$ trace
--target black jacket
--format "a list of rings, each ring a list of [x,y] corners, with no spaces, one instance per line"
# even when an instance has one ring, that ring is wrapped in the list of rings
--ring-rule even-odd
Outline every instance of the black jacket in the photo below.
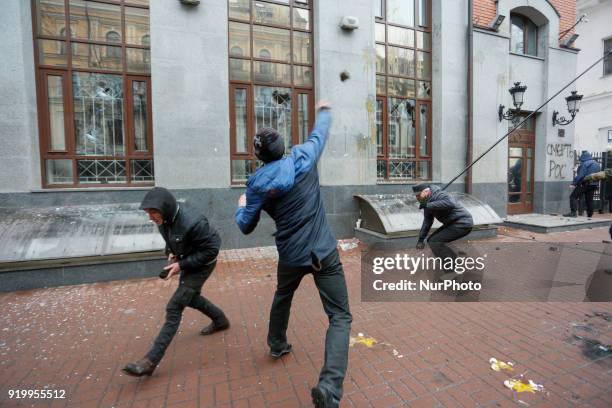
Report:
[[[220,249],[221,241],[219,234],[208,222],[207,218],[196,210],[185,205],[177,203],[173,195],[166,188],[156,187],[146,194],[140,206],[141,209],[155,209],[161,212],[164,220],[163,224],[158,226],[159,231],[166,242],[165,252],[174,254],[178,259],[181,270],[187,275],[194,271],[199,272],[215,262]]]
[[[419,236],[419,240],[423,241],[427,236],[435,218],[445,226],[452,224],[468,228],[473,226],[473,220],[471,214],[449,194],[442,190],[436,186],[431,186],[432,192],[426,203],[422,204],[420,208],[424,208],[424,219]]]

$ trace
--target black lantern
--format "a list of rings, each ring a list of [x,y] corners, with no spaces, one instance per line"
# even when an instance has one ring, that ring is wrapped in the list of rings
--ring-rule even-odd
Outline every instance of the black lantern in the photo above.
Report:
[[[579,111],[580,105],[583,95],[577,94],[577,91],[572,91],[570,96],[566,97],[568,111],[571,115],[571,119],[565,119],[565,117],[559,117],[559,111],[553,111],[552,122],[553,122],[553,126],[558,125],[564,126],[570,124],[574,119],[576,115]]]
[[[517,115],[520,111],[520,109],[524,102],[524,96],[527,86],[519,84],[521,82],[515,82],[513,87],[509,89],[511,95],[513,100],[514,109],[508,109],[508,111],[504,113],[504,105],[500,105],[498,111],[499,120],[500,122],[504,119],[509,120],[513,120]]]

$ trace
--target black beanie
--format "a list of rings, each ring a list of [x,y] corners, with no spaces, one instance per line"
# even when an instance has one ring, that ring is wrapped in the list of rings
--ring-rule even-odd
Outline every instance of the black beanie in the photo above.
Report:
[[[265,163],[268,163],[279,159],[283,157],[285,151],[284,140],[282,136],[274,129],[269,127],[265,127],[258,130],[254,138],[254,147],[257,158]]]
[[[412,189],[414,193],[419,193],[424,190],[431,187],[430,186],[430,185],[426,183],[422,183],[413,186]]]

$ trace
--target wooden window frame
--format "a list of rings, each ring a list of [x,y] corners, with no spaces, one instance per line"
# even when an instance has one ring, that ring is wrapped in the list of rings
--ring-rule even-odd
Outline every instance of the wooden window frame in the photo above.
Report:
[[[228,54],[228,71],[231,76],[231,60],[246,60],[250,71],[249,81],[229,79],[230,127],[230,175],[231,185],[244,185],[244,181],[235,181],[231,163],[235,160],[251,160],[251,174],[255,171],[258,164],[253,149],[251,141],[256,131],[254,105],[255,87],[279,87],[291,89],[291,135],[292,146],[299,144],[299,124],[298,99],[300,94],[309,94],[308,118],[309,124],[308,128],[310,132],[314,123],[314,87],[316,79],[315,66],[314,39],[313,2],[305,4],[292,0],[287,3],[271,0],[255,0],[259,2],[289,7],[289,26],[254,21],[254,0],[249,0],[250,16],[248,20],[230,17],[230,10],[228,5],[228,22],[249,24],[250,56],[234,56]],[[289,31],[289,54],[291,58],[287,61],[270,58],[261,58],[254,48],[253,26],[275,28]],[[247,154],[236,151],[235,89],[247,89]],[[256,81],[254,69],[256,62],[280,63],[289,66],[290,71],[291,83],[269,82]],[[310,63],[294,62],[294,32],[310,34],[311,41],[310,54]],[[306,67],[310,69],[311,75],[311,86],[295,85],[295,78],[294,67]],[[294,27],[293,21],[294,17],[293,13],[294,9],[307,10],[309,15],[309,30]],[[228,53],[231,47],[228,41]],[[228,23],[228,39],[230,34]]]
[[[71,37],[70,0],[64,0],[65,32],[63,37],[59,35],[39,35],[38,30],[38,19],[37,0],[31,0],[31,6],[35,62],[40,151],[41,185],[43,189],[88,188],[108,188],[141,187],[154,185],[154,181],[146,182],[132,182],[131,165],[132,160],[150,160],[153,166],[153,157],[154,153],[152,119],[151,74],[129,71],[127,65],[127,49],[151,50],[149,45],[126,44],[126,7],[150,10],[149,6],[132,3],[128,0],[95,0],[95,2],[120,6],[122,32],[121,43],[76,39]],[[123,156],[83,155],[76,154],[76,134],[74,124],[74,99],[72,86],[73,74],[78,72],[105,74],[121,76],[123,87],[123,142],[126,150]],[[50,74],[63,76],[65,141],[66,151],[50,151],[50,121],[47,93],[47,78]],[[72,66],[73,52],[72,43],[88,45],[113,46],[121,48],[122,70],[76,68]],[[77,160],[116,160],[125,162],[125,183],[80,183],[77,166]],[[136,151],[133,124],[132,81],[147,82],[147,151]],[[67,61],[66,68],[41,64],[38,41],[42,39],[63,41],[66,51],[65,56]],[[55,184],[47,182],[46,160],[61,159],[71,160],[73,180],[71,184]]]
[[[433,159],[432,144],[433,93],[429,99],[418,98],[418,81],[428,82],[431,86],[430,93],[433,88],[433,66],[430,79],[419,78],[417,74],[417,52],[422,52],[427,54],[432,62],[432,51],[433,45],[430,39],[430,49],[418,48],[417,39],[417,31],[432,35],[432,0],[427,0],[428,11],[427,16],[427,27],[419,25],[419,19],[421,0],[414,0],[414,26],[408,26],[387,22],[387,0],[383,0],[382,5],[382,17],[375,17],[375,23],[385,24],[385,42],[376,41],[374,45],[385,45],[385,57],[384,72],[376,72],[376,77],[383,77],[385,81],[385,94],[378,93],[377,87],[376,101],[382,100],[382,131],[383,135],[382,154],[377,153],[377,170],[379,163],[384,162],[385,170],[385,178],[377,178],[377,183],[410,183],[422,181],[430,181],[432,176],[432,163]],[[416,112],[414,116],[415,130],[415,157],[400,159],[389,157],[389,135],[388,100],[390,98],[413,100]],[[389,46],[410,50],[413,54],[415,67],[413,75],[388,74]],[[415,84],[415,94],[413,98],[390,95],[388,87],[389,78],[399,78],[413,80]],[[391,44],[388,37],[388,27],[397,27],[413,30],[414,42],[413,47],[403,45]],[[427,147],[428,155],[420,155],[420,107],[423,103],[428,106],[428,115],[427,130],[429,137],[427,141]],[[390,162],[407,162],[414,163],[414,178],[390,178]],[[421,177],[419,164],[423,162],[427,163],[428,177]]]

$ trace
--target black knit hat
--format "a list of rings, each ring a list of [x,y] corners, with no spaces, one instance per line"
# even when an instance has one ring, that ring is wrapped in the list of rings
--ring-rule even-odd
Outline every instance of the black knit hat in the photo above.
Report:
[[[258,130],[254,138],[254,147],[257,158],[265,163],[268,163],[279,159],[283,157],[285,151],[284,140],[282,136],[274,129],[269,127],[265,127]]]
[[[414,193],[419,193],[424,190],[431,187],[430,186],[430,185],[426,183],[422,183],[413,186],[412,189]]]

